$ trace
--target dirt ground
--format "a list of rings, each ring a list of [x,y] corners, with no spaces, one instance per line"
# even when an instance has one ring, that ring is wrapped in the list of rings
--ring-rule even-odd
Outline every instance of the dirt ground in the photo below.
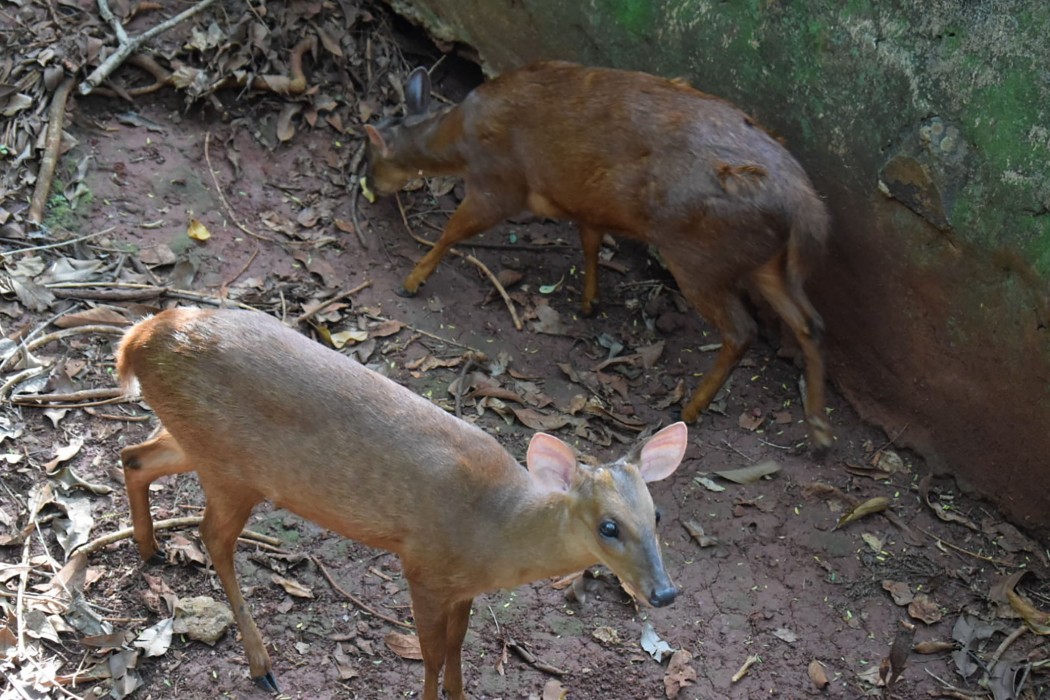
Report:
[[[144,405],[107,399],[34,397],[113,387],[113,349],[121,327],[158,308],[236,303],[259,308],[354,356],[450,411],[460,399],[462,413],[523,459],[528,439],[540,426],[601,460],[621,456],[643,431],[667,425],[714,358],[717,335],[676,295],[672,278],[643,247],[623,242],[605,247],[601,312],[592,319],[579,316],[581,252],[570,224],[523,219],[508,222],[461,247],[500,277],[525,325],[519,332],[491,282],[470,261],[449,256],[415,299],[394,294],[424,250],[408,233],[433,240],[462,193],[453,183],[429,182],[395,200],[358,201],[355,232],[351,172],[362,143],[359,118],[395,109],[404,68],[442,55],[377,5],[358,8],[353,41],[386,49],[386,81],[369,72],[348,111],[311,112],[322,92],[335,99],[341,87],[307,71],[319,87],[290,119],[281,112],[291,97],[229,89],[187,106],[184,93],[168,88],[133,101],[94,95],[71,102],[66,130],[77,144],[63,154],[46,229],[8,228],[2,243],[7,278],[32,276],[55,296],[33,310],[8,281],[0,308],[5,344],[0,442],[5,461],[0,501],[0,597],[8,622],[0,632],[0,697],[262,698],[270,694],[253,687],[235,626],[209,645],[178,632],[163,643],[143,642],[142,632],[172,616],[173,601],[202,595],[226,602],[193,526],[164,531],[168,563],[145,566],[126,537],[70,560],[70,548],[130,525],[118,459],[121,447],[143,440],[154,426]],[[1050,589],[1046,544],[1031,540],[946,478],[930,478],[924,464],[867,424],[829,387],[829,412],[837,443],[822,461],[808,452],[796,368],[771,326],[733,374],[725,393],[691,430],[685,463],[672,478],[652,485],[668,569],[681,592],[675,604],[662,610],[636,606],[609,573],[597,567],[570,587],[548,580],[476,599],[463,655],[467,689],[476,698],[1024,697],[1049,697],[1047,632]],[[271,542],[242,541],[236,559],[241,582],[272,656],[283,698],[414,697],[422,687],[422,664],[397,654],[391,632],[411,633],[359,609],[327,580],[385,615],[410,624],[409,594],[396,557],[349,542],[286,513],[263,505],[248,524]],[[152,493],[155,520],[199,515],[204,501],[194,476],[166,479]],[[455,101],[480,78],[476,68],[449,56],[435,73],[437,93]],[[193,30],[233,23],[230,3],[163,36],[160,55],[174,56]],[[68,316],[76,331],[32,350],[30,361],[16,348]],[[737,484],[717,473],[772,462],[780,470],[751,483]],[[679,655],[657,661],[639,643],[647,626]],[[839,525],[854,506],[872,500],[874,512]],[[364,287],[303,320],[313,304]],[[32,380],[10,381],[35,363],[47,369]],[[17,223],[24,199],[1,202]],[[43,250],[26,249],[83,236],[89,239]],[[138,31],[156,21],[146,16],[128,24]]]

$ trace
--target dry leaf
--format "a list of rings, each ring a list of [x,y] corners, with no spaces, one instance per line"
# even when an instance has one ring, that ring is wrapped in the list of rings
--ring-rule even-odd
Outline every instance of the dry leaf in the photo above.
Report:
[[[745,485],[755,482],[762,478],[773,475],[780,471],[780,466],[774,460],[767,460],[757,464],[739,469],[718,471],[713,473],[720,477],[738,484]]]
[[[930,654],[941,653],[947,651],[951,651],[957,648],[958,644],[952,641],[936,640],[927,640],[914,645],[913,649],[916,653],[923,654]]]
[[[151,627],[144,630],[133,642],[133,646],[143,649],[147,657],[161,656],[166,653],[172,641],[173,625],[173,618],[166,618]]]
[[[1029,601],[1014,590],[1016,585],[1028,571],[1019,571],[1009,577],[1004,585],[1004,590],[1012,609],[1019,614],[1028,627],[1037,635],[1050,635],[1050,613],[1038,609]]]
[[[542,700],[565,700],[567,697],[567,691],[559,680],[555,679],[549,679],[545,685],[543,691]]]
[[[689,520],[682,523],[689,534],[699,546],[704,547],[714,546],[718,543],[718,539],[714,537],[706,535],[704,529],[700,523],[695,520]]]
[[[886,449],[876,453],[872,460],[872,464],[879,470],[890,473],[904,472],[906,469],[900,456],[896,452]]]
[[[570,423],[578,423],[580,419],[575,418],[561,414],[553,415],[545,414],[530,408],[509,407],[521,423],[534,430],[548,432],[556,430]]]
[[[888,497],[875,497],[858,504],[840,518],[835,528],[837,528],[866,516],[883,511],[890,505],[891,501]]]
[[[808,674],[810,679],[818,690],[822,690],[830,684],[822,664],[818,661],[813,659],[808,666]]]
[[[888,580],[882,581],[882,588],[891,594],[894,603],[900,606],[908,605],[913,601],[915,597],[907,583]]]
[[[388,648],[397,655],[402,658],[412,660],[422,660],[423,656],[419,640],[417,636],[413,635],[409,635],[397,632],[390,632],[384,637],[384,641]]]
[[[662,662],[668,655],[672,655],[675,651],[668,643],[659,637],[651,623],[646,622],[641,635],[640,644],[644,650],[657,661]]]
[[[916,595],[914,600],[908,605],[908,612],[911,617],[918,619],[928,624],[933,624],[941,620],[943,616],[939,607],[926,593],[921,593]]]
[[[310,589],[297,581],[275,574],[271,574],[271,580],[279,585],[290,595],[301,598],[307,598],[311,599],[315,597]]]
[[[66,314],[55,320],[54,325],[60,328],[66,328],[100,324],[104,325],[125,326],[130,325],[130,321],[125,315],[110,307],[99,307]]]
[[[672,656],[665,673],[664,681],[666,697],[670,700],[677,698],[682,689],[694,683],[697,679],[696,669],[691,666],[692,654],[685,650],[677,650]]]
[[[301,111],[302,105],[298,103],[286,102],[282,107],[277,119],[276,135],[280,141],[286,142],[292,139],[295,134],[295,126],[292,119]]]
[[[592,631],[592,636],[599,641],[605,644],[612,645],[618,644],[621,642],[617,629],[607,626],[601,626]]]
[[[746,411],[739,416],[738,423],[739,427],[753,432],[759,429],[765,421],[765,416],[758,408],[751,411]]]
[[[206,241],[212,236],[204,224],[195,218],[192,218],[187,229],[187,235],[192,239],[200,241]]]

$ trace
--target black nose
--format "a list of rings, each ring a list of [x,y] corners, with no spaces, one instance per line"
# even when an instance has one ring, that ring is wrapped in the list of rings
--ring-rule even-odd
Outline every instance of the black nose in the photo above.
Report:
[[[667,586],[652,591],[649,597],[649,603],[654,607],[662,607],[673,603],[677,595],[677,590],[672,586]]]

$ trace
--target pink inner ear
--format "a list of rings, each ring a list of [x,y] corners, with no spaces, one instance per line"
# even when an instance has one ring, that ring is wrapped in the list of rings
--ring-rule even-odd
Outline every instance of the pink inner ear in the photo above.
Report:
[[[688,431],[684,422],[678,422],[663,429],[649,439],[642,448],[639,469],[646,482],[659,481],[671,475],[681,463],[688,446]]]
[[[363,127],[371,143],[382,150],[385,154],[388,150],[385,141],[379,131],[374,126],[367,124]]]
[[[553,490],[565,491],[570,488],[577,465],[575,452],[566,444],[557,438],[546,433],[536,433],[530,442],[526,459],[529,471],[535,481],[543,487]]]

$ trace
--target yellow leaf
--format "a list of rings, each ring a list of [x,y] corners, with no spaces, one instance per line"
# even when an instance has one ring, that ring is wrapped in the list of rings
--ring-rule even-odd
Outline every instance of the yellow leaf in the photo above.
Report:
[[[211,235],[206,226],[194,217],[190,222],[187,232],[189,237],[195,240],[204,241],[209,239]]]
[[[362,176],[359,181],[359,182],[363,196],[371,203],[374,203],[376,201],[376,197],[370,188],[366,177]]]

